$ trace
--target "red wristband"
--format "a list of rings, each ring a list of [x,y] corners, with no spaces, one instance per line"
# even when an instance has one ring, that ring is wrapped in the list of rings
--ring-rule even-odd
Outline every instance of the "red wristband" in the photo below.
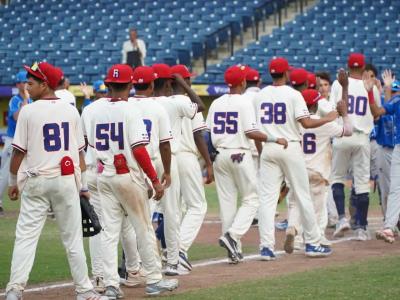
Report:
[[[151,160],[147,151],[145,147],[143,146],[137,146],[139,147],[135,147],[132,151],[134,157],[142,169],[151,181],[153,183],[157,181],[158,179],[157,174],[151,162]]]
[[[370,104],[374,104],[375,102],[373,90],[371,89],[368,93],[368,99]]]

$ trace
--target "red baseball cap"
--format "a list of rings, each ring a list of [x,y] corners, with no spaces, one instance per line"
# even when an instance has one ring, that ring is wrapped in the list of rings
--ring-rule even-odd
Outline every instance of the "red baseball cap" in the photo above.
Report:
[[[237,86],[246,80],[246,67],[244,66],[236,65],[228,68],[225,72],[224,77],[225,81],[229,87],[233,87]]]
[[[313,73],[309,72],[308,75],[308,88],[313,89],[317,88],[316,87],[316,75]]]
[[[304,99],[308,107],[318,102],[322,97],[322,96],[317,90],[313,89],[307,89],[301,92]]]
[[[129,65],[123,64],[114,64],[108,71],[106,79],[103,81],[106,83],[129,83],[131,82],[136,83],[133,79],[133,70]]]
[[[351,53],[348,58],[348,67],[352,68],[361,67],[365,66],[365,57],[363,54],[359,53]]]
[[[25,65],[24,67],[27,72],[32,75],[46,82],[51,89],[56,89],[59,84],[59,83],[63,76],[63,73],[61,69],[54,66],[49,63],[45,62],[36,62],[30,67]]]
[[[178,74],[182,76],[184,78],[189,78],[197,75],[195,73],[191,73],[187,67],[184,65],[180,64],[178,65],[172,66],[170,69],[172,74]]]
[[[259,81],[260,79],[260,75],[258,71],[252,68],[249,67],[245,70],[247,71],[246,74],[246,81]]]
[[[301,68],[296,68],[291,71],[289,77],[290,77],[290,81],[292,85],[299,85],[303,84],[307,81],[308,77],[308,73],[305,69]]]
[[[137,82],[134,83],[143,84],[148,84],[152,82],[156,79],[156,77],[154,73],[153,68],[148,66],[140,66],[136,68],[135,68],[133,72],[133,80]]]
[[[278,74],[283,73],[289,70],[289,64],[287,60],[285,58],[281,57],[277,57],[277,58],[271,60],[269,66],[269,70],[271,74]]]
[[[156,78],[173,79],[171,69],[168,65],[164,64],[153,64],[152,67],[156,77]]]

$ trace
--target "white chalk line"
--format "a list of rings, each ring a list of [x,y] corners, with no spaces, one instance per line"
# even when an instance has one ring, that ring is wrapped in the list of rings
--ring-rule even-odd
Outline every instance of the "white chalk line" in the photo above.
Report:
[[[26,289],[23,294],[29,293],[46,291],[60,288],[69,287],[73,286],[73,281],[68,283],[62,283],[39,287]],[[211,259],[192,264],[193,268],[201,267],[205,267],[218,264],[227,263],[227,258],[221,259]],[[356,236],[351,236],[335,240],[331,240],[331,244],[336,244],[349,241],[356,240]],[[244,257],[245,262],[246,261],[259,259],[261,255],[257,254],[251,254]],[[283,255],[286,253],[283,251],[276,251],[275,254],[278,257]],[[379,223],[371,222],[370,225],[381,225],[382,222]],[[382,218],[370,218],[370,220],[382,220]],[[210,223],[208,224],[220,223],[220,221],[209,221],[214,223]],[[0,293],[0,296],[5,296],[5,293]],[[371,226],[368,228],[372,229]],[[297,251],[300,252],[302,251]]]

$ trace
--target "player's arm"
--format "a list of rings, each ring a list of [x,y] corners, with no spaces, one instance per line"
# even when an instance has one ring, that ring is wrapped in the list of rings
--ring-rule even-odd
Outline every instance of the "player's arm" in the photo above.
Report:
[[[348,76],[345,70],[344,69],[340,69],[338,75],[338,80],[340,84],[342,87],[342,92],[341,99],[337,104],[337,106],[341,106],[340,109],[338,107],[337,110],[341,116],[347,116],[348,108],[348,87],[349,83],[348,80]]]
[[[163,166],[164,172],[162,176],[161,183],[165,186],[163,187],[167,188],[170,186],[171,182],[170,170],[171,162],[171,149],[169,140],[164,142],[160,142],[159,147],[159,149]]]
[[[246,137],[250,139],[252,139],[257,142],[261,142],[276,143],[284,146],[285,150],[287,148],[288,144],[287,140],[283,138],[279,138],[271,136],[272,135],[267,136],[267,135],[260,131],[256,130],[257,131],[251,131],[246,133]]]
[[[175,80],[185,91],[188,96],[192,102],[197,104],[197,112],[202,112],[205,110],[205,106],[202,100],[201,99],[194,91],[185,81],[180,74],[173,74]]]
[[[321,126],[332,121],[336,120],[338,116],[338,112],[336,111],[330,111],[325,117],[318,119],[312,119],[308,116],[298,119],[298,122],[300,122],[304,129],[312,128],[316,128]]]
[[[198,130],[193,133],[194,140],[197,148],[204,160],[206,165],[207,173],[207,177],[206,184],[208,184],[214,181],[214,177],[212,165],[212,162],[209,154],[208,147],[204,138],[204,131],[202,130]]]
[[[28,104],[29,97],[29,93],[27,91],[25,86],[23,94],[23,101],[18,107],[17,99],[15,98],[12,99],[12,101],[10,109],[14,120],[17,121],[19,114],[21,110],[24,106]]]
[[[9,184],[8,195],[11,201],[12,200],[17,200],[19,196],[19,191],[17,185],[17,174],[23,159],[26,153],[16,148],[14,148],[12,154],[10,165]]]
[[[374,96],[373,89],[375,83],[373,79],[371,79],[367,74],[363,74],[363,79],[364,85],[368,93],[368,99],[371,113],[375,119],[387,113],[391,114],[392,112],[393,114],[393,106],[390,104],[385,105],[381,107],[378,106],[375,102]]]

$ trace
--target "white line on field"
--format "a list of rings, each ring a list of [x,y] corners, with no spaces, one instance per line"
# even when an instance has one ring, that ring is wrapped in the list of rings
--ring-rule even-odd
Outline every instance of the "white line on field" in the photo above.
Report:
[[[62,283],[39,287],[27,289],[23,292],[26,293],[41,292],[54,289],[60,288],[69,287],[73,286],[73,281],[68,283]],[[193,267],[203,267],[225,263],[227,263],[227,257],[222,259],[212,259],[198,262],[193,264]],[[335,240],[331,240],[332,244],[336,244],[348,241],[356,240],[357,239],[353,236],[347,237]],[[252,254],[244,257],[244,261],[257,259],[261,256],[258,254]],[[278,256],[285,254],[285,251],[277,251],[274,253]],[[371,218],[368,220],[383,220],[380,218]],[[213,224],[210,222],[216,223],[220,223],[220,221],[207,221]],[[5,296],[5,293],[0,293],[0,296]],[[378,225],[378,223],[373,222],[370,224]]]

